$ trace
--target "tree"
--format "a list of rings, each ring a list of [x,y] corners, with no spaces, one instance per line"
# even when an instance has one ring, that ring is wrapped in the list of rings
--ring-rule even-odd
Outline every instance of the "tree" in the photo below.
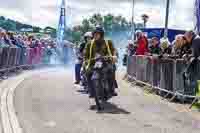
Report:
[[[11,19],[7,19],[3,16],[0,16],[0,27],[4,28],[5,30],[14,31],[20,31],[22,29],[29,29],[29,28],[33,29],[34,32],[38,32],[42,29],[39,27],[33,26],[28,24],[24,24],[18,21],[15,21]]]
[[[89,31],[93,31],[96,26],[100,25],[104,27],[106,33],[104,34],[113,36],[113,35],[117,36],[118,33],[127,33],[127,31],[131,29],[131,23],[128,21],[122,16],[115,16],[111,14],[108,14],[103,16],[100,14],[94,14],[94,15],[87,19],[83,19],[81,24],[75,26],[71,28],[73,29],[66,29],[65,34],[65,35],[64,39],[68,40],[72,42],[77,42],[81,41],[82,38],[85,32]],[[44,29],[49,29],[48,27]],[[110,34],[111,33],[113,34]]]
[[[0,21],[5,21],[5,17],[4,16],[0,16]]]
[[[81,32],[84,33],[85,33],[92,30],[92,26],[90,24],[89,20],[85,19],[82,21]]]
[[[96,26],[100,25],[103,26],[103,16],[102,18],[101,14],[94,14],[89,20],[92,25],[96,27]]]
[[[41,28],[39,27],[33,27],[33,32],[38,33],[40,32]]]
[[[128,23],[125,18],[122,18],[121,22],[121,26],[123,29],[127,29],[129,25],[128,24]]]
[[[73,31],[72,34],[72,41],[74,42],[78,42],[82,39],[81,38],[82,35],[80,31],[75,31],[77,32]]]
[[[45,33],[49,34],[52,38],[56,38],[57,34],[57,30],[54,28],[48,26],[44,28],[44,33]],[[41,29],[39,27],[35,27],[35,29],[40,31]]]
[[[52,32],[51,34],[50,32],[50,36],[53,38],[56,38],[57,36],[56,32]]]
[[[73,42],[72,31],[72,29],[67,28],[64,33],[64,39],[69,41],[72,42]]]
[[[150,17],[146,14],[144,14],[141,16],[143,21],[144,27],[145,29],[146,27],[146,23],[148,22],[149,18]]]
[[[47,32],[55,31],[56,29],[48,26],[44,28],[44,31]]]
[[[5,21],[2,23],[0,23],[0,27],[1,27],[6,30],[9,31],[16,31],[16,24],[11,21]]]
[[[113,21],[114,19],[113,24],[113,29],[116,31],[121,31],[122,29],[122,18],[123,20],[122,16],[116,16],[118,17],[114,17]]]
[[[111,31],[113,27],[112,27],[114,20],[114,16],[111,14],[107,14],[109,15],[105,15],[103,18],[103,25],[106,31],[107,32]]]

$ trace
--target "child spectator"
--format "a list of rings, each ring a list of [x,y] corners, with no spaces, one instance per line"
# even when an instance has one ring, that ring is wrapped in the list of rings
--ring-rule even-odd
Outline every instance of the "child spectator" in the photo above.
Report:
[[[151,54],[155,54],[160,55],[162,52],[162,50],[159,45],[160,43],[159,38],[155,37],[154,36],[151,40],[151,46],[149,48]]]

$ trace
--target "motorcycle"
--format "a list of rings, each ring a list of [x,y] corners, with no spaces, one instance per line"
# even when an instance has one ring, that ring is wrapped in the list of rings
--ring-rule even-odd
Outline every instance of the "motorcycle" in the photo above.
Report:
[[[107,101],[113,97],[112,93],[111,92],[113,88],[114,90],[115,84],[115,80],[114,82],[113,77],[114,71],[112,63],[109,63],[110,60],[109,59],[113,57],[102,57],[102,56],[97,54],[95,57],[95,64],[92,71],[93,71],[92,74],[91,81],[92,79],[92,87],[94,95],[94,97],[96,104],[98,110],[102,110],[103,108],[103,104],[107,102]]]

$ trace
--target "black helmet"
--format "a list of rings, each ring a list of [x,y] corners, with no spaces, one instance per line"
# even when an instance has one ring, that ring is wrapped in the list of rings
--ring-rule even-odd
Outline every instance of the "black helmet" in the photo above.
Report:
[[[103,38],[104,34],[104,29],[103,28],[98,26],[99,27],[96,27],[93,33],[93,35],[96,33],[100,33]]]

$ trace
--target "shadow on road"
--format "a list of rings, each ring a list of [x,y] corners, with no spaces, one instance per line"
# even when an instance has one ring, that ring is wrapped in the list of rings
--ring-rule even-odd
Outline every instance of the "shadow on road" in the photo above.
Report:
[[[106,103],[102,106],[105,108],[101,111],[98,111],[99,114],[127,114],[125,115],[132,114],[124,109],[120,108],[116,105],[112,103]],[[96,110],[97,109],[96,105],[93,105],[89,108],[92,110]]]
[[[89,94],[85,91],[87,90],[77,90],[78,93],[85,94]]]

